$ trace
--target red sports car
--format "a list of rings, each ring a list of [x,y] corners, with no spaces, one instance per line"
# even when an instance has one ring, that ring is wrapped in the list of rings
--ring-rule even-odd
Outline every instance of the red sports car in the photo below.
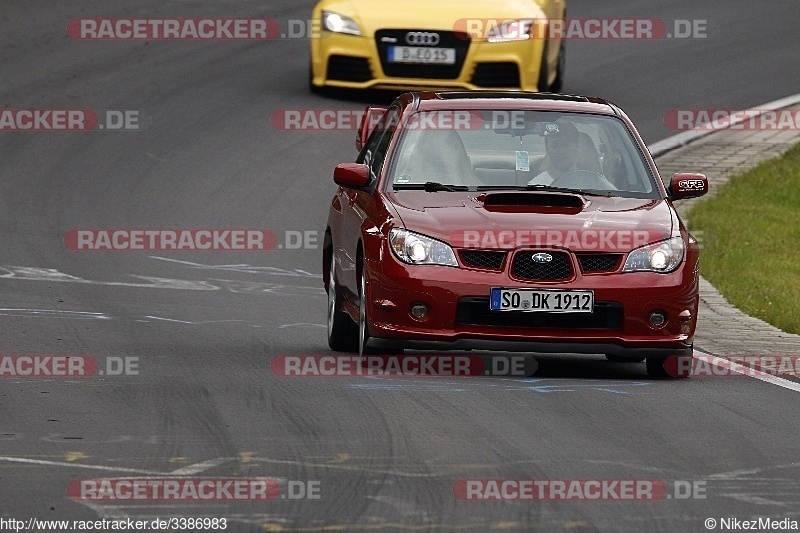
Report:
[[[447,349],[500,347],[503,341],[523,341],[531,352],[596,353],[617,361],[646,361],[650,376],[674,375],[665,369],[665,358],[690,358],[698,308],[698,246],[677,215],[671,201],[706,194],[709,182],[702,174],[675,174],[666,189],[647,149],[629,118],[616,105],[598,98],[540,93],[475,91],[406,93],[386,108],[367,108],[356,141],[359,152],[356,162],[337,165],[333,177],[339,187],[331,203],[323,247],[324,280],[328,295],[328,339],[331,349],[365,354],[379,347],[398,350],[421,343]]]

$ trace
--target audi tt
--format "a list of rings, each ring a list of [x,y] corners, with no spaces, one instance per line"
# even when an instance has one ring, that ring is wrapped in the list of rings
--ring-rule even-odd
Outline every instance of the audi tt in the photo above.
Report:
[[[691,368],[684,363],[691,355],[698,308],[698,245],[677,214],[672,202],[705,194],[709,183],[703,174],[675,173],[666,185],[632,122],[618,106],[599,98],[528,92],[405,92],[387,108],[367,108],[356,142],[359,152],[355,162],[338,164],[332,176],[338,188],[330,204],[323,249],[324,280],[327,291],[328,342],[332,349],[368,353],[380,349],[401,350],[425,341],[442,348],[493,347],[506,340],[527,343],[526,351],[603,354],[610,360],[642,362],[652,376],[672,375],[664,361],[677,360],[672,368]]]
[[[492,2],[473,0],[431,2],[416,0],[398,3],[387,0],[321,0],[312,11],[313,27],[319,31],[311,41],[310,62],[310,87],[313,92],[328,87],[359,89],[464,89],[497,88],[536,91],[560,91],[564,72],[564,44],[561,36],[548,30],[548,20],[565,17],[565,0],[503,0]]]

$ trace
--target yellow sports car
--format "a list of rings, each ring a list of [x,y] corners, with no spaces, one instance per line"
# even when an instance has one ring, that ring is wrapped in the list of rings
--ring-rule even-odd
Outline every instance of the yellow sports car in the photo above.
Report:
[[[310,87],[315,92],[325,87],[402,90],[409,89],[515,89],[558,92],[561,88],[564,68],[564,42],[556,32],[548,31],[549,21],[565,18],[565,0],[408,0],[399,3],[392,0],[321,0],[313,10],[312,23],[319,30],[311,40]]]

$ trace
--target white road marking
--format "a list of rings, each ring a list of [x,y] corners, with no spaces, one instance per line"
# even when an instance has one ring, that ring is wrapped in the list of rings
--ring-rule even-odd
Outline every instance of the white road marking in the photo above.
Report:
[[[149,283],[118,282],[110,281],[89,280],[63,273],[54,269],[33,267],[5,266],[0,269],[6,273],[0,274],[0,278],[5,279],[59,282],[65,282],[106,286],[152,288],[159,288],[193,290],[220,290],[220,288],[212,285],[207,281],[195,281],[133,275],[131,276],[148,281]]]
[[[53,461],[18,457],[4,456],[0,456],[0,462],[5,462],[29,464],[44,466],[56,466],[87,469],[114,472],[121,472],[154,476],[169,477],[191,477],[228,462],[237,461],[242,459],[238,457],[224,457],[212,459],[183,467],[170,472],[162,472],[149,470],[86,464],[71,462]],[[277,482],[286,482],[285,478],[270,476],[269,477]]]
[[[223,290],[233,293],[269,293],[293,296],[323,296],[325,292],[324,288],[320,287],[299,286],[275,283],[219,279],[193,280],[187,280],[146,276],[130,274],[130,276],[145,281],[146,283],[89,280],[60,272],[54,269],[33,267],[7,266],[0,266],[0,279],[35,281],[62,282],[118,287],[144,288],[211,291]],[[258,271],[247,271],[247,273],[265,273],[291,276],[320,278],[303,270],[289,271],[272,267],[247,267]],[[217,268],[200,266],[202,268]],[[237,267],[247,265],[232,265]],[[188,263],[181,261],[176,261],[180,263]]]
[[[180,468],[164,475],[175,476],[190,476],[195,475],[215,467],[234,460],[238,460],[238,458],[226,457],[221,458],[212,459]]]
[[[775,375],[763,372],[747,366],[722,358],[708,354],[703,354],[695,352],[692,356],[697,359],[719,367],[775,385],[800,393],[800,383],[795,382],[781,378]]]
[[[293,296],[325,296],[325,289],[321,286],[314,286],[314,287],[255,281],[226,280],[224,279],[210,278],[209,280],[229,292],[237,294],[256,293],[272,293]]]
[[[199,321],[195,322],[191,321],[187,321],[147,315],[144,318],[155,320],[170,322],[185,324],[193,325],[204,324],[219,323],[234,322],[244,322],[243,320],[233,319],[221,320]]]
[[[9,316],[32,316],[46,318],[90,319],[109,320],[113,318],[103,313],[78,311],[39,309],[11,308],[0,308],[0,315]]]
[[[154,475],[167,475],[163,473],[147,470],[119,467],[113,467],[98,465],[84,464],[73,462],[64,462],[43,460],[4,456],[0,456],[0,461],[6,462],[32,464],[43,466],[57,466],[107,471],[116,472],[123,472]]]
[[[156,256],[150,256],[151,259],[175,263],[197,269],[212,270],[219,270],[246,273],[271,274],[274,275],[293,276],[312,277],[317,278],[322,277],[318,274],[313,274],[301,269],[288,270],[276,267],[264,266],[253,266],[248,264],[206,265],[199,263]]]
[[[727,496],[735,500],[750,504],[761,505],[766,505],[786,507],[790,504],[779,502],[772,500],[767,499],[760,496],[743,494],[724,494]]]
[[[707,128],[709,129],[690,130],[679,133],[651,144],[648,147],[652,157],[656,158],[674,149],[685,145],[692,141],[723,130]],[[796,104],[800,102],[800,92],[765,104],[760,105],[745,111],[740,119],[738,117],[731,121],[731,125],[741,122],[754,113],[759,114],[771,110],[776,110]]]

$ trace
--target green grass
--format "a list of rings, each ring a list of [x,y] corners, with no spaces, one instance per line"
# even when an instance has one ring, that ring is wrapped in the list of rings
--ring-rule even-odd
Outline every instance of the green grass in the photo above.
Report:
[[[692,231],[700,234],[701,249],[700,272],[709,281],[736,307],[785,331],[800,334],[800,143],[781,157],[766,162],[743,174],[732,177],[729,182],[718,188],[715,195],[694,205],[687,215],[687,224]]]

